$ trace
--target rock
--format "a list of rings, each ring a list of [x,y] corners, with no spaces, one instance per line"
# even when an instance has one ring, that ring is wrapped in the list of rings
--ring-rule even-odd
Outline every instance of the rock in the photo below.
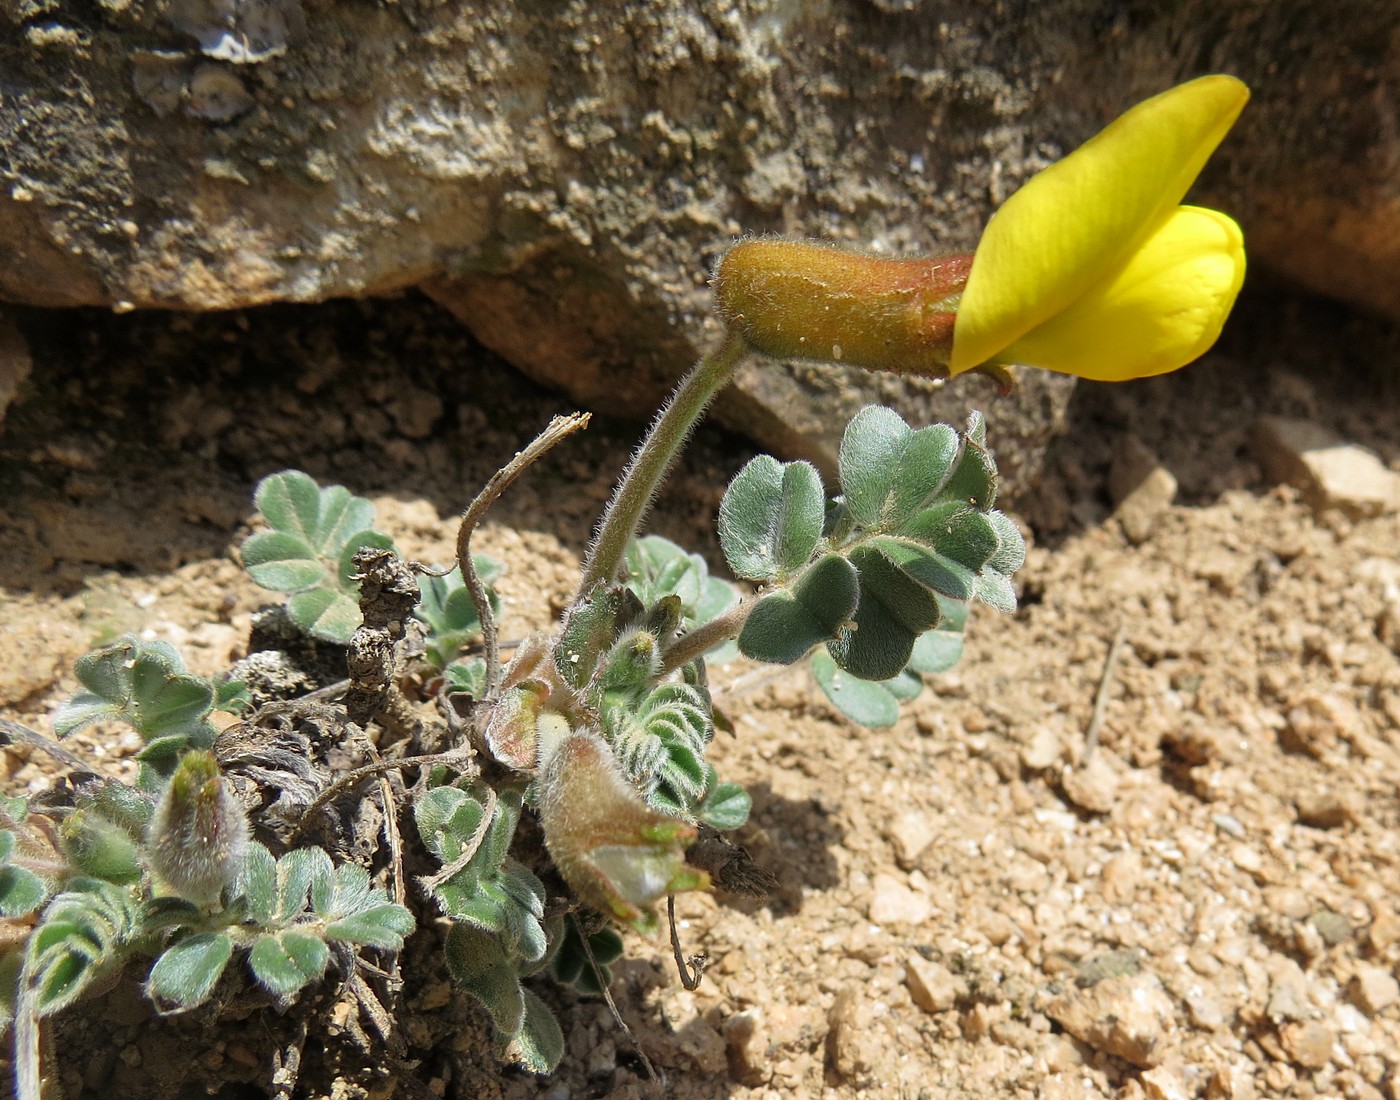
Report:
[[[1270,979],[1270,990],[1266,1010],[1267,1017],[1276,1023],[1304,1020],[1312,1011],[1307,988],[1307,980],[1298,964],[1292,959],[1273,954],[1269,959]]]
[[[1256,1093],[1251,1072],[1242,1065],[1219,1067],[1212,1075],[1206,1087],[1206,1100],[1254,1100]]]
[[[1396,60],[1374,56],[1394,25],[1388,0],[1284,9],[1235,0],[1197,0],[1135,14],[1130,33],[1104,34],[1101,5],[1082,0],[942,5],[935,20],[903,3],[737,7],[714,0],[634,0],[607,5],[340,5],[217,0],[121,0],[91,11],[76,0],[49,0],[7,58],[0,131],[11,135],[0,190],[0,298],[32,304],[213,309],[390,292],[420,284],[512,363],[613,414],[645,415],[700,348],[714,343],[706,278],[720,247],[742,233],[792,233],[856,242],[893,254],[971,247],[992,209],[1038,168],[1147,94],[1171,85],[1202,58],[1251,82],[1255,98],[1202,185],[1201,196],[1241,215],[1255,264],[1273,265],[1309,287],[1400,316],[1400,231],[1385,172],[1396,153],[1387,113]],[[786,455],[811,457],[830,470],[839,426],[858,406],[879,397],[915,419],[957,419],[992,393],[980,378],[948,387],[868,377],[838,367],[750,366],[717,415]],[[1072,379],[1036,373],[1017,402],[998,405],[992,435],[1010,486],[1028,482],[1063,414]]]
[[[1151,1100],[1193,1100],[1198,1092],[1181,1067],[1173,1065],[1161,1065],[1146,1071],[1141,1075],[1140,1079],[1147,1097]]]
[[[1312,789],[1299,792],[1294,798],[1298,819],[1301,824],[1317,828],[1330,829],[1356,823],[1362,812],[1353,799],[1330,789]]]
[[[1092,813],[1106,814],[1113,808],[1116,799],[1118,783],[1117,775],[1107,762],[1101,749],[1093,755],[1086,764],[1078,767],[1066,765],[1061,776],[1061,786],[1066,797],[1075,805]]]
[[[1032,734],[1030,740],[1021,747],[1020,760],[1023,767],[1030,771],[1043,771],[1050,768],[1060,761],[1063,751],[1063,745],[1057,732],[1048,725],[1040,725]]]
[[[1400,476],[1387,468],[1372,451],[1343,441],[1314,422],[1267,416],[1256,424],[1251,434],[1251,448],[1268,477],[1295,485],[1314,510],[1334,508],[1352,517],[1372,517],[1400,509]]]
[[[27,341],[15,321],[11,311],[0,308],[0,426],[4,421],[5,413],[32,369],[32,364]]]
[[[1375,908],[1373,920],[1367,931],[1367,941],[1372,951],[1381,955],[1400,941],[1400,913],[1379,903]]]
[[[873,1015],[870,1004],[861,998],[857,989],[847,986],[836,997],[828,1016],[829,1028],[826,1039],[826,1052],[828,1064],[839,1078],[858,1085],[882,1061],[881,1039],[872,1029]]]
[[[1288,751],[1303,752],[1320,760],[1337,747],[1339,740],[1357,740],[1364,727],[1363,720],[1354,703],[1339,694],[1310,692],[1301,696],[1287,710],[1285,727],[1280,733],[1280,740]]]
[[[1301,1068],[1312,1070],[1320,1069],[1329,1063],[1336,1037],[1329,1028],[1315,1021],[1298,1021],[1286,1025],[1280,1029],[1280,1041],[1290,1060]]]
[[[933,911],[932,903],[925,895],[919,894],[888,874],[877,874],[873,880],[873,892],[868,911],[869,920],[876,925],[901,924],[918,925],[929,918]]]
[[[1347,989],[1353,1002],[1369,1016],[1374,1016],[1400,1000],[1400,983],[1389,969],[1379,966],[1363,963],[1358,965]]]
[[[1318,932],[1326,945],[1330,947],[1336,946],[1351,938],[1353,931],[1351,923],[1344,915],[1328,909],[1322,909],[1312,915],[1309,922]]]
[[[914,953],[905,960],[905,975],[906,985],[915,1004],[925,1011],[932,1013],[947,1011],[967,992],[966,982],[954,974],[941,964]]]
[[[720,1031],[726,1043],[730,1077],[738,1083],[752,1086],[760,1084],[767,1078],[770,1067],[768,1033],[758,1012],[751,1010],[730,1017],[724,1021]]]
[[[1159,1063],[1168,1044],[1163,1041],[1175,1025],[1173,1002],[1154,975],[1141,973],[1107,979],[1087,989],[1075,991],[1055,999],[1046,1007],[1046,1013],[1072,1035],[1092,1048],[1117,1056],[1141,1068],[1149,1068]]]
[[[896,859],[900,867],[907,871],[914,867],[919,857],[937,835],[934,825],[927,814],[914,810],[905,810],[891,819],[885,831],[894,849]]]
[[[1137,436],[1128,436],[1115,455],[1108,479],[1109,494],[1115,505],[1114,514],[1129,541],[1136,545],[1146,541],[1151,535],[1163,513],[1170,508],[1178,488],[1177,480]]]

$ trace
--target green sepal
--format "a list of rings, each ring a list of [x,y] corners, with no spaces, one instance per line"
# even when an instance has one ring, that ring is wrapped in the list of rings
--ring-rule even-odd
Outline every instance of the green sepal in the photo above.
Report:
[[[623,629],[643,616],[646,609],[631,589],[618,585],[599,584],[587,598],[572,609],[561,631],[554,652],[555,665],[560,675],[570,687],[580,691],[592,679],[602,655],[611,648]]]

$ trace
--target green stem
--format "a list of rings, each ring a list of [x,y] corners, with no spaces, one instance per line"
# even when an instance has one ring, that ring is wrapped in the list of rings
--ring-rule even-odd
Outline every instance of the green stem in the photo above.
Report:
[[[730,610],[678,637],[665,651],[662,658],[662,665],[658,679],[684,666],[717,646],[738,636],[751,612],[758,602],[751,598],[742,601]]]
[[[712,398],[730,379],[748,348],[741,337],[732,333],[718,350],[702,358],[682,381],[638,449],[610,499],[584,565],[575,604],[582,602],[598,582],[615,579],[622,565],[627,545],[635,536],[658,489],[693,428]]]

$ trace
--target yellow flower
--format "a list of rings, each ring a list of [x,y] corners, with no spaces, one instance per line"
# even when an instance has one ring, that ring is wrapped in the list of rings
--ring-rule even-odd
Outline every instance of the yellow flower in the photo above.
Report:
[[[953,375],[988,365],[1022,363],[1098,380],[1124,380],[1176,370],[1205,352],[1215,342],[1243,281],[1245,263],[1242,234],[1231,217],[1179,203],[1248,100],[1248,88],[1234,77],[1218,75],[1196,79],[1137,105],[1072,154],[1034,177],[996,212],[980,242],[957,312],[949,370]]]

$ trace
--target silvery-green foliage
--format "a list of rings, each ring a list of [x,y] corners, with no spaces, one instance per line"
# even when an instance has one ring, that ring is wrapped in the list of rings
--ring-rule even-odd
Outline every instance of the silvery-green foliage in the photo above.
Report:
[[[432,893],[444,914],[454,922],[447,944],[447,966],[458,982],[486,1008],[496,1028],[501,1052],[536,1072],[551,1072],[562,1053],[562,1034],[550,1011],[521,985],[521,979],[543,966],[550,943],[544,926],[545,887],[524,865],[507,855],[518,824],[522,800],[519,788],[509,788],[492,798],[481,784],[466,787],[444,786],[433,788],[413,806],[419,834],[426,848],[452,873],[434,882]]]
[[[1007,612],[1016,601],[1009,577],[1024,559],[1024,544],[1014,524],[994,507],[997,478],[980,414],[973,414],[962,434],[943,424],[915,430],[889,409],[871,406],[856,415],[844,435],[838,460],[842,495],[827,503],[817,471],[804,463],[781,464],[763,455],[751,461],[733,481],[721,505],[720,534],[725,556],[737,574],[772,586],[748,618],[739,639],[740,648],[753,659],[789,664],[823,642],[834,667],[860,680],[893,681],[915,662],[915,648],[930,631],[948,630],[949,608],[976,600]],[[889,710],[855,703],[854,710],[883,722]],[[822,663],[818,682],[837,683]],[[926,664],[940,663],[925,645]]]
[[[143,931],[144,901],[138,890],[89,878],[74,878],[47,905],[38,924],[28,938],[21,982],[32,995],[39,1015],[48,1015],[68,1006],[95,984],[118,973],[135,947]]]
[[[638,598],[643,606],[653,606],[665,597],[673,595],[679,599],[681,608],[680,629],[687,631],[712,620],[734,607],[739,602],[739,592],[733,584],[710,575],[707,564],[701,555],[688,552],[670,540],[658,535],[647,535],[629,542],[625,555],[626,585]],[[739,652],[731,641],[707,653],[707,659],[720,664],[731,659]]]
[[[374,508],[371,502],[336,484],[322,489],[311,477],[299,471],[291,470],[269,475],[258,484],[254,502],[272,530],[251,535],[242,546],[242,558],[249,575],[262,587],[289,594],[288,611],[293,621],[314,637],[345,644],[360,622],[354,553],[364,547],[392,549],[390,537],[373,529]]]
[[[160,641],[145,642],[127,634],[117,641],[80,657],[74,668],[83,689],[65,703],[54,718],[55,731],[63,737],[102,720],[126,723],[138,732],[146,744],[136,758],[157,775],[169,775],[180,755],[189,747],[205,748],[212,744],[216,730],[208,718],[218,699],[218,689],[209,680],[187,673],[182,659],[172,646]]]

